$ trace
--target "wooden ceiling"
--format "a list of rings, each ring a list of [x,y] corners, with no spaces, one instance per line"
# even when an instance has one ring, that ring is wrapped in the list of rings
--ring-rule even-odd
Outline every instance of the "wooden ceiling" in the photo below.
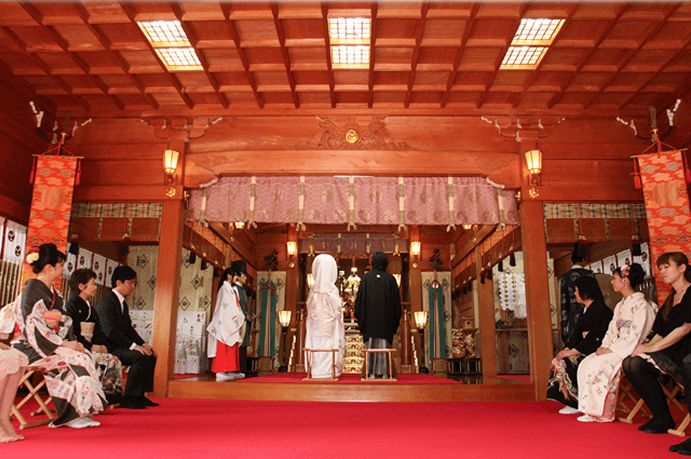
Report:
[[[521,112],[556,112],[574,114],[630,113],[645,110],[651,105],[664,109],[691,89],[691,3],[411,3],[213,3],[174,2],[170,3],[86,2],[60,3],[3,3],[0,12],[0,68],[23,80],[35,93],[54,102],[60,111],[92,116],[123,116],[193,114],[256,113],[297,108],[302,113],[335,109],[383,109],[392,113]],[[345,70],[331,68],[326,17],[355,10],[372,17],[372,55],[369,69]],[[203,71],[168,73],[136,24],[137,20],[180,19],[204,67]],[[520,22],[524,18],[566,18],[562,29],[537,70],[497,70]]]

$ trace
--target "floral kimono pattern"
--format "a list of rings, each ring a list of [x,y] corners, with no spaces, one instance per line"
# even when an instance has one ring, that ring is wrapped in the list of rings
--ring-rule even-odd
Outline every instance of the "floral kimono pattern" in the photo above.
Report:
[[[623,359],[630,355],[637,345],[645,340],[651,330],[657,310],[656,306],[645,299],[643,293],[637,292],[622,300],[615,306],[614,315],[602,343],[602,348],[609,348],[612,352],[602,355],[592,354],[585,358],[579,366],[577,375],[579,392],[578,401],[578,408],[582,413],[587,414],[601,422],[610,422],[614,420],[621,370]]]
[[[62,298],[40,281],[35,279],[27,282],[27,286],[15,302],[15,320],[21,332],[21,339],[14,347],[28,356],[30,366],[39,367],[43,370],[47,388],[57,411],[57,417],[53,420],[52,425],[59,426],[78,418],[94,414],[103,410],[106,402],[97,371],[89,354],[62,347],[63,338],[69,331],[72,319],[58,312],[62,309]]]

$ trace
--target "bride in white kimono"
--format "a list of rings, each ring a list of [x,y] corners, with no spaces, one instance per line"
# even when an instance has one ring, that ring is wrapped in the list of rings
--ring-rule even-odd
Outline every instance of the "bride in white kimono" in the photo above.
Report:
[[[310,357],[307,352],[305,358],[311,358],[311,378],[332,378],[332,366],[335,362],[335,376],[339,377],[343,367],[343,359],[345,344],[343,318],[340,295],[335,283],[337,279],[338,268],[335,260],[330,254],[320,254],[313,260],[312,271],[314,282],[307,300],[307,311],[305,349],[337,349],[334,362],[334,355],[330,352],[312,352]]]
[[[642,283],[645,274],[641,266],[637,264],[624,265],[613,272],[612,284],[614,291],[621,293],[624,297],[615,307],[614,314],[600,348],[594,353],[585,358],[578,367],[578,410],[584,414],[577,419],[582,422],[610,422],[614,420],[622,364],[623,360],[631,354],[638,344],[644,341],[650,332],[658,307],[646,299],[643,293],[634,290]]]

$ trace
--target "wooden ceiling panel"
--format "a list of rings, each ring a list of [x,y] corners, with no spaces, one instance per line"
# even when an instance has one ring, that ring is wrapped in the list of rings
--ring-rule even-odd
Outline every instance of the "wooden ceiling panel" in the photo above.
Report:
[[[426,19],[421,46],[442,46],[457,47],[461,45],[461,41],[468,23],[468,20],[458,19]]]
[[[26,11],[23,7],[15,2],[3,2],[1,6],[2,12],[0,15],[0,26],[28,26],[35,25],[35,21]]]
[[[459,66],[459,70],[464,71],[495,71],[498,59],[503,55],[503,48],[466,48],[464,52]]]
[[[282,27],[285,35],[285,44],[289,47],[316,46],[325,47],[325,38],[323,32],[323,19],[301,19],[291,19],[281,20]]]
[[[417,71],[415,74],[413,88],[414,91],[445,91],[448,78],[448,72]]]
[[[235,21],[241,41],[242,47],[279,47],[280,44],[273,20],[248,20],[246,21]]]
[[[629,21],[618,23],[611,27],[606,37],[600,45],[602,48],[631,49],[635,49],[641,46],[646,37],[654,31],[658,24],[650,21]]]
[[[184,21],[222,21],[225,17],[220,4],[208,2],[185,1],[180,3],[183,13],[182,17]]]
[[[31,53],[36,52],[59,52],[63,50],[58,43],[54,41],[52,36],[43,27],[35,26],[27,26],[25,27],[13,27],[12,30],[17,36],[26,46],[27,51]]]
[[[136,24],[129,23],[123,24],[117,23],[119,24],[99,24],[98,28],[105,36],[110,43],[110,49],[117,50],[143,50],[148,49],[147,44],[143,41],[141,32],[139,28]]]
[[[562,28],[553,45],[556,48],[568,47],[587,48],[591,48],[595,46],[602,37],[608,33],[611,23],[607,21],[593,20],[573,20],[566,23]]]
[[[205,21],[185,23],[196,40],[196,46],[198,49],[219,48],[234,48],[235,44],[232,38],[228,33],[225,20],[219,20],[215,21]]]
[[[612,77],[608,74],[589,72],[582,72],[574,76],[566,90],[569,92],[576,92],[580,93],[587,92],[597,92],[601,91],[610,79]]]
[[[250,63],[249,70],[252,71],[281,70],[285,68],[285,66],[282,53],[280,48],[249,48],[244,51]]]
[[[467,47],[503,47],[508,46],[516,31],[520,21],[508,19],[484,19],[482,20],[475,20],[467,42]]]
[[[403,47],[383,47],[379,48],[376,48],[374,52],[375,56],[374,69],[376,71],[408,71],[412,69],[411,61],[413,54],[413,48]]]
[[[144,51],[121,51],[120,53],[122,57],[128,65],[131,73],[157,73],[162,70],[157,57],[149,50]]]
[[[544,57],[540,68],[541,70],[558,71],[565,71],[572,72],[577,70],[587,58],[591,51],[590,49],[582,48],[553,48],[548,50]]]
[[[417,19],[407,19],[403,18],[389,19],[383,19],[378,17],[376,20],[376,40],[379,46],[407,46],[411,47],[415,45],[415,35],[417,26],[419,22]]]
[[[228,110],[265,107],[356,108],[467,108],[479,110],[607,112],[636,111],[650,103],[665,105],[685,91],[691,78],[691,6],[687,3],[660,2],[638,3],[541,2],[493,3],[378,2],[365,4],[322,2],[234,3],[183,1],[167,2],[126,2],[4,3],[0,15],[0,59],[36,91],[60,103],[58,111],[79,106],[85,116],[116,116],[121,110],[178,114],[180,109],[223,115]],[[371,69],[332,69],[326,18],[340,15],[373,17]],[[564,27],[536,70],[499,70],[500,64],[521,18],[565,17]],[[180,19],[203,66],[203,71],[171,72],[166,69],[134,21]]]
[[[122,74],[124,71],[117,60],[112,53],[104,52],[84,52],[82,53],[77,53],[78,57],[88,66],[90,73],[93,73],[101,75],[116,74]]]
[[[290,86],[285,72],[279,71],[264,71],[260,72],[252,72],[256,81],[258,90],[262,92],[287,91],[290,91]]]
[[[687,21],[670,23],[660,30],[643,45],[643,49],[680,49],[686,46],[691,38],[691,20]]]
[[[373,81],[375,89],[383,91],[403,91],[407,90],[409,76],[409,72],[374,72],[373,77]]]
[[[456,49],[448,47],[434,47],[426,48],[424,47],[420,49],[418,57],[417,71],[434,70],[440,70],[451,71],[453,68],[453,63],[456,53]]]
[[[294,73],[296,88],[299,92],[310,91],[329,91],[329,76],[327,72],[319,71],[299,71]]]
[[[82,7],[87,11],[89,23],[96,24],[124,24],[130,22],[127,15],[118,2],[83,2]]]
[[[201,51],[205,57],[209,65],[208,71],[212,72],[239,71],[245,70],[243,64],[237,50],[233,48],[226,49],[206,49]]]
[[[328,66],[326,58],[327,54],[326,47],[294,48],[288,48],[288,53],[291,65],[291,70],[295,71],[304,70],[327,70]]]

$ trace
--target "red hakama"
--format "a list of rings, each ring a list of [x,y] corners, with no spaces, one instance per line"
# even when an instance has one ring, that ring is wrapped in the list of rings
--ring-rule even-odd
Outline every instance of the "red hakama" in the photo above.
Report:
[[[229,346],[217,340],[216,345],[216,355],[212,361],[212,372],[217,373],[232,372],[236,372],[240,370],[239,361],[239,343],[234,344],[233,346]]]

